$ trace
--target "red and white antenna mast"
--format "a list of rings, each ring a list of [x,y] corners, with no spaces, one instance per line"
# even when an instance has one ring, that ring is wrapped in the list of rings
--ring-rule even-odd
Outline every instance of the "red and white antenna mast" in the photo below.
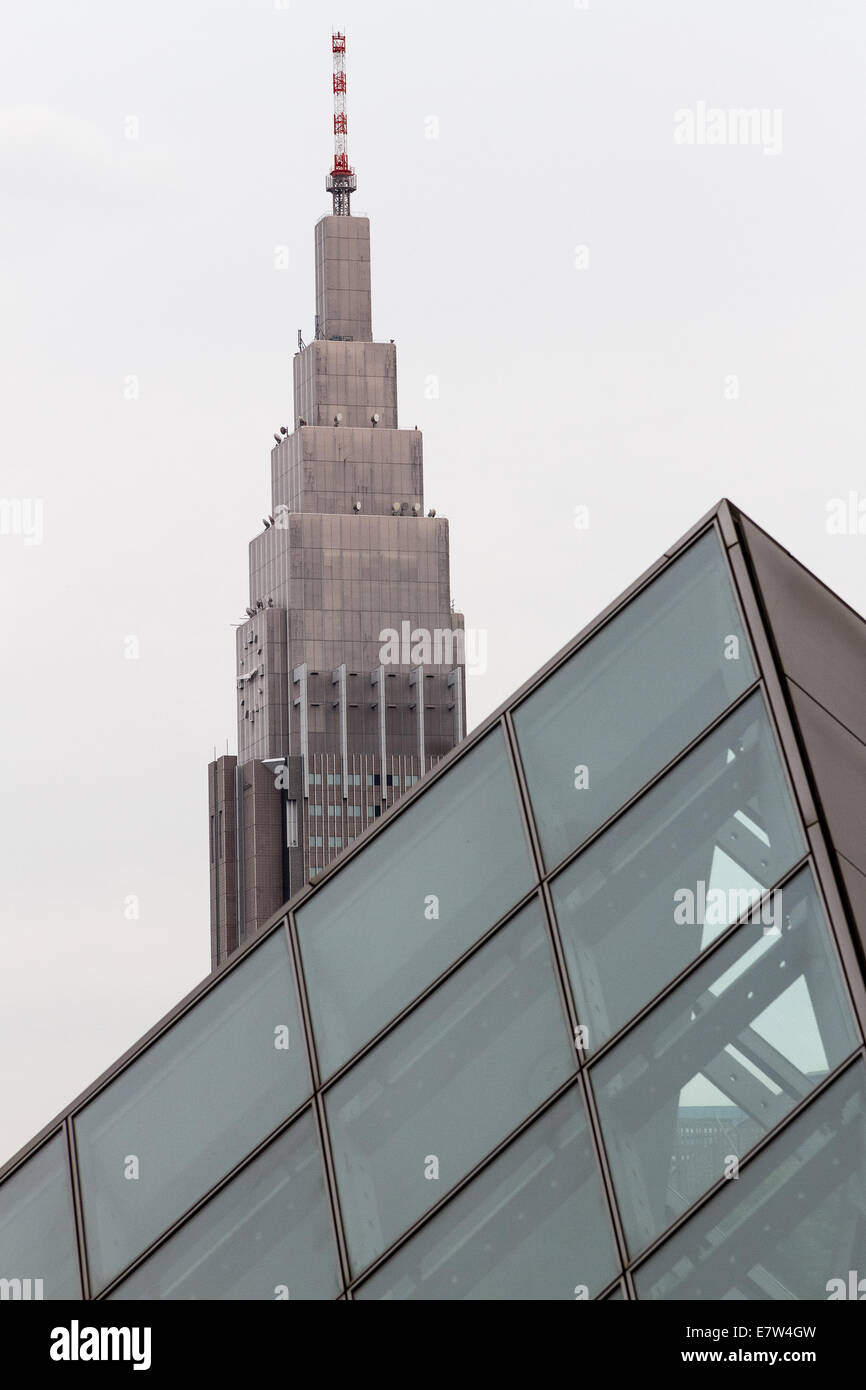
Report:
[[[346,70],[345,62],[346,42],[344,33],[332,32],[335,155],[333,167],[326,179],[326,190],[333,195],[333,214],[338,215],[350,215],[350,197],[358,185],[354,171],[349,164],[347,149]]]

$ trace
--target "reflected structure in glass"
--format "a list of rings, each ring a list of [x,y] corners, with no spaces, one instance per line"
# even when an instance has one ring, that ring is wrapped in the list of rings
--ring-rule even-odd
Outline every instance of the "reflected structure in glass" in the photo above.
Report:
[[[600,1121],[631,1255],[637,1255],[713,1184],[736,1171],[735,1165],[765,1133],[775,1126],[857,1047],[857,1035],[825,919],[809,870],[804,869],[778,891],[778,928],[741,923],[721,945],[590,1070]]]
[[[862,1298],[864,1294],[851,1292],[851,1271],[859,1278],[866,1270],[866,1070],[858,1060],[744,1168],[738,1180],[725,1185],[635,1273],[637,1292],[641,1299],[778,1301]]]
[[[597,1049],[692,962],[729,925],[757,905],[764,890],[779,882],[806,850],[761,697],[756,693],[742,704],[571,863],[551,884],[579,1019],[587,1031],[586,1051]]]

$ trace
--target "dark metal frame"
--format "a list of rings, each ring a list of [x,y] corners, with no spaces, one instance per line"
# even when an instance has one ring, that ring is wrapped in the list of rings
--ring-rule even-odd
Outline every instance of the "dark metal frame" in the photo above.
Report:
[[[356,1289],[441,1211],[563,1095],[574,1090],[581,1094],[621,1272],[596,1297],[604,1299],[620,1289],[626,1299],[636,1298],[633,1273],[726,1185],[722,1177],[635,1258],[629,1256],[589,1075],[594,1065],[732,936],[740,923],[729,926],[590,1056],[575,1046],[575,1072],[358,1275],[352,1275],[327,1121],[325,1094],[361,1059],[534,900],[540,905],[564,1018],[573,1040],[579,1021],[552,902],[551,881],[643,797],[742,703],[760,689],[789,789],[808,846],[806,854],[778,881],[783,884],[808,865],[827,919],[841,974],[849,993],[860,1035],[859,1047],[754,1145],[740,1165],[741,1171],[850,1067],[866,1057],[866,968],[816,792],[792,709],[786,696],[782,668],[745,545],[741,543],[738,512],[724,499],[479,727],[439,763],[387,813],[218,969],[195,989],[0,1170],[1,1183],[55,1135],[64,1136],[83,1298],[105,1298],[308,1110],[316,1123],[341,1285],[340,1300],[351,1300]],[[86,1105],[246,958],[248,953],[277,931],[284,932],[294,974],[311,1075],[312,1094],[102,1290],[91,1289],[74,1119]],[[392,821],[495,728],[501,728],[518,795],[520,816],[535,875],[532,888],[326,1080],[321,1077],[300,947],[297,914],[310,896],[391,825]],[[546,869],[514,728],[514,711],[689,546],[714,529],[724,555],[743,630],[749,640],[757,677],[743,693],[562,861]]]

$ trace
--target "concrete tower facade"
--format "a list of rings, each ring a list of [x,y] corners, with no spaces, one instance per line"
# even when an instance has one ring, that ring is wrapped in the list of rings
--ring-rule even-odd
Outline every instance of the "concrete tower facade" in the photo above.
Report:
[[[338,213],[323,217],[315,227],[316,338],[294,357],[294,429],[281,434],[271,453],[272,504],[265,529],[251,541],[249,618],[237,631],[238,755],[218,757],[209,767],[211,942],[214,968],[374,821],[464,736],[465,677],[462,615],[451,610],[448,520],[424,511],[422,433],[398,427],[395,345],[374,341],[372,328],[369,219],[351,215],[342,189]]]

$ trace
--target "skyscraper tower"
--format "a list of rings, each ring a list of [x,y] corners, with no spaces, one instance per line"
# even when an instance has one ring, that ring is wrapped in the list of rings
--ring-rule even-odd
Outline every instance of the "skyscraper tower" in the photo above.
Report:
[[[218,757],[209,767],[211,943],[213,968],[381,815],[464,736],[463,615],[451,611],[448,521],[424,509],[421,431],[398,427],[395,345],[374,341],[372,329],[369,218],[351,215],[350,200],[357,183],[347,152],[345,35],[332,34],[335,156],[326,183],[334,208],[315,225],[316,338],[294,356],[294,430],[283,427],[271,452],[272,503],[263,530],[249,544],[249,619],[237,628],[238,755]]]

